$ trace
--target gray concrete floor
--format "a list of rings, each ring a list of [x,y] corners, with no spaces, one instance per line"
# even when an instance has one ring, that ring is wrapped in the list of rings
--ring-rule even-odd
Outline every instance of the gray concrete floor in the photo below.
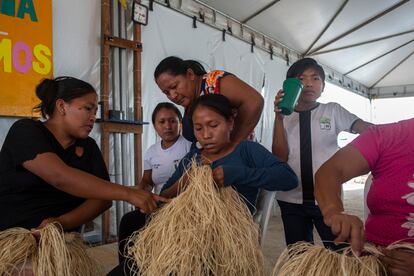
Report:
[[[263,252],[265,259],[265,267],[266,275],[270,275],[278,257],[285,248],[285,244],[283,227],[278,207],[271,218],[269,225],[265,244],[263,246]],[[344,186],[344,206],[346,211],[362,218],[363,216],[363,185],[359,183],[351,183]],[[114,243],[89,249],[92,254],[99,262],[103,267],[106,272],[110,271],[117,263],[117,245]],[[318,242],[318,236],[315,232],[315,238],[317,244],[320,240]]]

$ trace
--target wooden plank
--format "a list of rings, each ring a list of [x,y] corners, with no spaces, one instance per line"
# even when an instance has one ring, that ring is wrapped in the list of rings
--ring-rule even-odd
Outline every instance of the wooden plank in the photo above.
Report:
[[[110,46],[104,44],[104,36],[110,34],[110,0],[101,0],[101,79],[101,91],[100,89],[103,112],[102,111],[103,117],[102,119],[107,120],[109,117],[109,66]],[[104,131],[102,124],[101,125],[102,130],[101,139],[101,147],[105,163],[109,170],[109,134]],[[110,223],[110,214],[108,209],[102,216],[102,241],[104,244],[108,242],[109,237]]]
[[[102,117],[103,122],[100,123],[102,132],[101,137],[101,147],[106,164],[109,169],[109,143],[110,133],[122,133],[126,134],[130,133],[134,134],[134,170],[135,183],[138,184],[141,179],[142,167],[142,125],[127,124],[107,121],[109,120],[109,103],[110,81],[109,77],[110,71],[109,63],[111,50],[111,47],[115,47],[132,50],[134,59],[133,63],[134,93],[134,121],[142,121],[141,78],[141,53],[142,49],[141,38],[141,26],[134,23],[134,40],[132,41],[112,36],[111,31],[111,0],[101,0],[102,9],[101,14],[101,85]],[[102,217],[102,235],[103,243],[109,242],[110,235],[109,231],[110,223],[110,214],[108,210]]]
[[[135,120],[141,121],[143,120],[142,115],[142,101],[141,92],[142,94],[141,87],[142,86],[141,79],[141,52],[135,51],[134,54],[134,65],[133,69],[134,81],[134,100],[135,98],[134,107],[135,112],[134,116]],[[142,176],[142,134],[134,134],[134,148],[135,180],[136,184],[140,183]],[[134,41],[141,41],[141,25],[134,24]]]
[[[102,227],[101,225],[102,233],[102,241],[104,244],[108,243],[109,236],[110,222],[110,214],[109,210],[106,210],[102,216]],[[109,136],[110,136],[108,132],[102,131],[101,136],[101,148],[103,155],[104,160],[107,167],[109,170]]]
[[[101,119],[107,120],[109,117],[109,92],[110,88],[109,83],[109,74],[110,70],[109,66],[110,50],[110,46],[105,43],[105,36],[109,36],[111,32],[110,9],[110,0],[102,0],[101,9],[101,91],[100,89],[101,95],[101,100],[103,103],[102,109],[103,107],[103,118]]]
[[[105,38],[104,41],[105,45],[109,45],[109,46],[121,48],[128,49],[135,51],[141,52],[142,50],[142,45],[140,42],[123,39],[118,37],[105,35],[104,38]]]
[[[101,125],[103,132],[116,133],[123,133],[127,134],[128,133],[141,134],[142,132],[142,126],[140,125],[127,124],[111,122],[102,122]]]

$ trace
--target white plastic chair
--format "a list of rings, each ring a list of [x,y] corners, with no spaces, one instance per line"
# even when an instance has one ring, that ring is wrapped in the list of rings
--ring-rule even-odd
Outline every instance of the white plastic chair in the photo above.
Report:
[[[370,213],[370,211],[367,205],[367,196],[371,186],[373,177],[372,178],[372,174],[369,174],[365,182],[364,189],[364,222],[364,224],[367,219],[367,218]]]
[[[256,212],[253,217],[255,223],[259,224],[259,243],[263,246],[266,236],[267,229],[270,217],[271,217],[273,207],[275,199],[276,191],[272,191],[260,190],[257,201],[256,206]]]

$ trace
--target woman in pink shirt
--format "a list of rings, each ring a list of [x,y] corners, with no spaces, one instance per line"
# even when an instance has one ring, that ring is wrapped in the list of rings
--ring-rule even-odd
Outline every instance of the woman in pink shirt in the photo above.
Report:
[[[327,225],[331,226],[333,232],[337,237],[336,242],[349,241],[355,254],[359,255],[362,249],[364,241],[364,234],[366,240],[376,245],[384,247],[396,241],[414,243],[414,118],[396,123],[373,126],[366,131],[348,145],[340,150],[321,167],[316,174],[315,195]],[[367,203],[370,213],[365,223],[365,229],[362,221],[358,217],[344,213],[343,205],[340,194],[340,185],[354,177],[368,173],[370,170],[373,176],[373,181],[367,199]],[[414,275],[414,253],[383,249],[384,256],[382,259],[386,264],[391,275]]]

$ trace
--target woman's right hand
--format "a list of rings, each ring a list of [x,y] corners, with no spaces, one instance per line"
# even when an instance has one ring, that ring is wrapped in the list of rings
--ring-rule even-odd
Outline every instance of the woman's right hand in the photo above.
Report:
[[[157,202],[161,202],[165,203],[171,201],[168,199],[158,195],[142,189],[138,189],[135,187],[129,187],[127,188],[131,191],[128,191],[128,197],[127,201],[136,207],[143,213],[148,214],[152,212],[158,208]]]
[[[274,112],[277,113],[278,116],[284,116],[281,113],[282,110],[278,108],[278,104],[283,100],[283,96],[285,95],[282,89],[280,89],[276,95],[275,97],[274,104]]]

